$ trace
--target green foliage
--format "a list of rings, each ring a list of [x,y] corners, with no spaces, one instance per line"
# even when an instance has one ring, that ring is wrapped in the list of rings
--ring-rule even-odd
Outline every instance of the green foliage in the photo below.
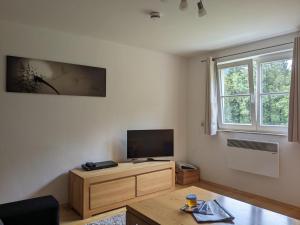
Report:
[[[250,93],[249,92],[248,70],[247,66],[238,66],[236,67],[232,67],[222,70],[222,77],[224,84],[224,95],[246,94]]]
[[[289,113],[288,107],[289,103],[289,99],[288,95],[265,95],[267,96],[262,96],[262,108],[263,106],[262,113],[262,123],[265,125],[287,125],[288,123],[288,111]]]
[[[279,60],[281,61],[276,61],[264,63],[261,64],[262,90],[263,93],[285,92],[289,92],[290,87],[291,71],[291,64],[290,60]]]
[[[261,67],[262,79],[262,93],[280,93],[289,92],[290,87],[291,73],[291,60],[283,60],[279,61],[263,63]],[[262,123],[265,125],[282,125],[286,126],[288,123],[289,98],[289,94],[287,93],[282,95],[274,94],[269,94],[262,97]]]
[[[235,67],[227,68],[221,71],[221,75],[223,83],[223,95],[249,94],[249,89],[248,70],[247,66],[239,66]],[[250,108],[250,96],[239,96],[235,97],[224,97],[224,122],[227,123],[248,124],[251,123]]]
[[[262,121],[263,125],[287,125],[288,121],[289,90],[290,86],[291,70],[291,60],[281,60],[261,64],[261,83]],[[222,91],[223,98],[224,114],[224,123],[245,124],[251,124],[251,111],[249,83],[247,66],[238,66],[229,68],[221,69]],[[256,74],[257,66],[254,62],[254,87],[256,91],[256,81],[257,77]],[[234,96],[235,95],[242,95],[243,96]]]
[[[227,123],[246,124],[250,124],[251,122],[250,109],[250,98],[251,97],[248,96],[244,97],[225,97],[224,100],[224,122]]]

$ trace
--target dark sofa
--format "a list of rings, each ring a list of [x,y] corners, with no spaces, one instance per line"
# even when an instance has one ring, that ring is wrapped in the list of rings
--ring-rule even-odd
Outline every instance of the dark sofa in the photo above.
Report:
[[[0,205],[0,218],[4,225],[59,225],[59,204],[57,200],[52,196],[45,196],[16,202],[8,203]]]

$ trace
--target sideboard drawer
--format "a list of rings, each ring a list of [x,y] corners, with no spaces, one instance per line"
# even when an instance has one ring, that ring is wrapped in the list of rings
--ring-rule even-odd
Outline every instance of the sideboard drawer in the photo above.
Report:
[[[96,184],[90,186],[90,209],[94,209],[100,207],[109,205],[115,203],[121,202],[130,199],[135,198],[135,189],[136,182],[135,177],[128,177],[130,178],[125,178],[107,182]]]
[[[164,190],[171,189],[172,187],[172,170],[170,169],[166,169],[168,170],[165,170],[154,172],[149,173],[137,176],[137,196],[140,196]]]

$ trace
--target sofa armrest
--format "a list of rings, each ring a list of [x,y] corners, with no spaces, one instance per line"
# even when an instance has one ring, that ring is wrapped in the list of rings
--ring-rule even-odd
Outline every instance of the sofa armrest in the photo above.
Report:
[[[0,217],[5,225],[37,225],[59,225],[59,204],[57,200],[52,196],[46,196],[42,197],[4,204],[0,205]]]

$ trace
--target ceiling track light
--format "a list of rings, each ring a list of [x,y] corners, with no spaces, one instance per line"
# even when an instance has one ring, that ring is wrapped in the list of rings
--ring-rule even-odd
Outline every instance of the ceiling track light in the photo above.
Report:
[[[160,12],[155,11],[151,11],[150,14],[150,18],[154,20],[162,18],[161,17],[161,16]]]
[[[207,12],[205,8],[204,7],[202,0],[201,0],[197,3],[198,13],[199,17],[201,17],[207,14]],[[179,9],[182,10],[186,10],[188,7],[188,1],[186,0],[181,0],[179,5]]]
[[[197,4],[198,9],[198,13],[199,17],[205,16],[207,13],[206,9],[204,7],[202,0],[200,0]]]
[[[180,3],[179,8],[180,10],[184,10],[188,8],[188,1],[186,0],[181,0]]]

